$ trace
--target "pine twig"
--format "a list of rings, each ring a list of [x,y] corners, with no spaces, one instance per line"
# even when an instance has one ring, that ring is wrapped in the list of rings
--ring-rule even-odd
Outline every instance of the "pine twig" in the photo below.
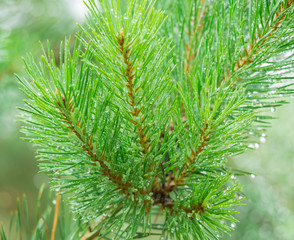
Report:
[[[61,200],[60,189],[57,193],[56,200],[56,204],[55,208],[54,217],[52,229],[51,234],[51,240],[54,240],[55,238],[55,234],[57,226],[59,213],[60,203]]]
[[[84,137],[80,134],[86,134],[80,123],[79,122],[76,126],[73,122],[70,117],[74,110],[71,103],[67,104],[65,97],[58,91],[56,93],[60,95],[62,99],[62,104],[57,102],[58,107],[61,114],[64,118],[64,122],[65,122],[69,125],[68,127],[77,137],[81,141],[82,145],[82,149],[89,155],[93,164],[98,163],[100,164],[103,175],[107,177],[110,181],[117,185],[117,188],[121,190],[123,194],[124,194],[130,197],[130,193],[128,190],[133,187],[139,191],[132,193],[135,199],[137,199],[137,194],[146,195],[147,193],[145,189],[140,189],[133,185],[129,181],[123,182],[122,179],[122,175],[117,173],[113,173],[104,162],[105,158],[102,152],[99,159],[94,151],[92,143],[92,137]],[[89,139],[88,142],[84,139]]]
[[[138,141],[141,146],[142,150],[141,151],[143,155],[147,155],[149,152],[151,145],[151,143],[148,144],[149,140],[147,134],[146,136],[145,131],[147,126],[144,123],[145,117],[142,112],[143,106],[139,107],[140,100],[135,100],[136,97],[135,94],[140,88],[140,86],[138,86],[135,90],[134,87],[134,71],[135,67],[130,59],[130,47],[132,43],[133,42],[125,43],[124,30],[122,27],[120,34],[120,38],[118,35],[117,40],[119,44],[119,50],[123,56],[124,63],[128,66],[125,70],[125,75],[127,79],[127,83],[126,85],[129,91],[128,96],[131,101],[127,103],[131,106],[132,110],[133,111],[129,113],[132,115],[136,118],[141,114],[141,120],[139,123],[136,119],[132,120],[132,122],[136,127],[136,132],[139,136],[139,140]]]
[[[41,218],[43,222],[46,234],[46,240],[49,240],[49,233],[48,226],[44,217],[45,216],[41,216]],[[54,220],[55,222],[55,217]]]
[[[207,2],[203,0],[192,1],[185,5],[175,4],[179,9],[173,13],[166,31],[160,31],[164,21],[164,12],[153,10],[155,2],[147,0],[130,1],[130,5],[123,14],[118,1],[101,0],[98,7],[94,0],[89,0],[90,15],[87,20],[88,29],[81,28],[84,36],[79,36],[72,52],[68,41],[65,48],[61,48],[59,69],[54,63],[54,56],[45,52],[40,66],[30,58],[27,63],[27,69],[32,81],[20,80],[24,91],[29,98],[25,115],[28,126],[24,131],[30,140],[40,147],[39,156],[43,170],[58,172],[63,178],[57,179],[62,189],[73,193],[71,200],[77,213],[88,220],[90,231],[83,235],[83,239],[106,238],[112,228],[115,232],[115,238],[133,239],[139,231],[141,236],[152,230],[152,214],[159,208],[158,214],[164,213],[166,217],[163,236],[169,238],[182,238],[217,239],[217,233],[231,231],[230,226],[220,220],[235,222],[234,208],[240,205],[240,199],[237,194],[241,187],[231,179],[230,168],[225,166],[227,159],[241,153],[247,149],[247,131],[255,119],[256,108],[248,104],[251,100],[245,92],[254,88],[261,93],[262,84],[244,89],[233,85],[241,80],[238,76],[262,62],[263,52],[272,48],[266,49],[267,43],[286,28],[285,23],[293,0],[285,1],[277,11],[275,17],[276,5],[267,2],[266,17],[255,15],[248,21],[258,28],[260,22],[264,29],[250,43],[240,47],[244,33],[224,24],[236,20],[244,23],[243,15],[248,11],[231,2],[226,3],[228,7],[218,8],[224,1],[209,1],[210,13],[203,7],[201,13],[196,14],[197,9],[191,9],[196,20],[189,19],[189,36],[184,34],[186,17],[182,11],[188,6],[204,6]],[[293,42],[284,39],[279,42],[279,54]],[[257,10],[262,13],[264,7],[256,1],[248,12]],[[174,36],[177,50],[172,50],[167,36]],[[256,74],[250,80],[257,80],[265,72],[261,66]],[[57,223],[59,203],[55,208],[54,227]],[[224,74],[227,63],[231,63],[231,72]],[[246,52],[238,56],[231,56],[237,51]],[[290,32],[282,32],[281,36],[288,37]],[[265,83],[271,87],[273,77]],[[231,31],[236,35],[223,36]],[[53,227],[51,237],[54,240],[55,232]],[[171,35],[169,29],[175,30]],[[166,37],[159,36],[165,32]],[[170,0],[169,6],[174,6]],[[235,41],[239,36],[240,42]]]
[[[258,30],[258,38],[254,37],[254,42],[249,44],[248,48],[244,48],[245,56],[240,55],[240,57],[237,63],[235,65],[232,74],[228,69],[226,74],[224,77],[224,82],[230,81],[231,84],[233,80],[232,78],[231,80],[231,76],[245,66],[250,64],[254,62],[254,57],[262,50],[259,50],[270,38],[274,36],[274,33],[278,30],[286,16],[284,11],[291,7],[294,2],[293,0],[288,0],[286,4],[283,2],[276,12],[275,17],[272,22],[275,24],[271,25],[269,24],[263,34]],[[241,79],[237,77],[236,81],[241,81]],[[219,87],[220,86],[222,82],[220,79],[219,83]],[[264,39],[261,41],[262,37]]]

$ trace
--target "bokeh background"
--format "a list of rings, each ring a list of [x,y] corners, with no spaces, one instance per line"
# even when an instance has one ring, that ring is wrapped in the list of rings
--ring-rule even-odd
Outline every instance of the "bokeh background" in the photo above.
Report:
[[[0,222],[7,226],[9,220],[10,212],[16,210],[16,199],[26,193],[30,210],[34,209],[39,188],[43,182],[47,183],[48,179],[45,174],[39,173],[32,145],[21,140],[20,125],[16,120],[19,113],[16,107],[21,107],[24,97],[18,88],[17,79],[14,74],[25,76],[22,58],[29,52],[36,56],[41,55],[39,41],[44,44],[49,40],[52,49],[58,51],[60,42],[66,36],[77,30],[76,22],[82,22],[86,10],[81,0],[0,0]],[[257,177],[244,176],[238,178],[244,186],[243,193],[247,198],[245,206],[240,208],[240,214],[236,217],[241,221],[235,225],[236,230],[224,239],[243,240],[294,240],[294,99],[289,99],[289,103],[272,113],[277,119],[272,122],[273,127],[268,130],[262,139],[258,149],[232,160],[230,164],[236,168],[255,173]]]
[[[83,21],[85,10],[84,3],[80,0],[0,0],[0,220],[6,227],[10,216],[10,213],[16,209],[16,201],[18,197],[22,197],[23,193],[27,194],[29,209],[35,209],[38,191],[43,182],[48,183],[47,175],[38,173],[38,169],[34,154],[35,150],[32,145],[20,139],[22,135],[20,132],[20,123],[16,121],[19,112],[17,108],[23,106],[23,102],[24,96],[18,87],[18,81],[15,74],[21,77],[25,77],[24,66],[22,58],[29,53],[38,58],[41,54],[40,44],[46,45],[49,40],[51,48],[58,54],[60,42],[67,36],[73,33],[77,30],[76,23]],[[35,214],[33,210],[31,214]]]

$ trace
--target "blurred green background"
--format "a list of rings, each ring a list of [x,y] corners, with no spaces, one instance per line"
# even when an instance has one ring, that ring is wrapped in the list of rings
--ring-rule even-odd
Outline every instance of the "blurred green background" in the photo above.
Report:
[[[24,193],[28,195],[29,209],[34,209],[37,193],[42,183],[48,181],[47,176],[39,173],[34,154],[34,149],[32,145],[21,140],[20,125],[16,120],[18,113],[17,107],[22,106],[23,94],[19,91],[17,80],[14,73],[25,77],[21,58],[29,52],[36,56],[40,55],[39,39],[44,45],[48,39],[52,48],[57,51],[61,40],[76,30],[76,22],[81,22],[85,11],[82,0],[71,1],[67,0],[0,0],[0,221],[6,225],[11,211],[16,210],[16,199]],[[237,217],[240,221],[236,226],[236,230],[227,239],[242,240],[290,240],[294,239],[294,123],[294,99],[289,99],[290,103],[278,109],[272,114],[279,119],[273,120],[273,126],[261,140],[260,148],[232,160],[231,164],[245,171],[253,172],[258,175],[254,178],[245,176],[239,178],[244,186],[243,193],[247,197],[246,206],[240,208],[241,213]]]
[[[37,164],[34,155],[34,150],[32,145],[21,140],[20,125],[16,120],[19,113],[16,107],[22,107],[24,96],[18,88],[18,81],[14,74],[21,76],[25,76],[22,58],[29,52],[39,58],[41,52],[39,40],[43,44],[47,44],[48,39],[52,49],[57,52],[59,48],[60,41],[70,34],[77,30],[76,22],[83,21],[83,17],[85,12],[85,8],[81,0],[52,0],[48,1],[44,0],[0,0],[0,222],[4,222],[6,226],[10,216],[10,212],[16,210],[16,199],[26,193],[29,204],[29,209],[34,209],[39,189],[43,182],[48,182],[48,177],[44,174],[39,174]]]

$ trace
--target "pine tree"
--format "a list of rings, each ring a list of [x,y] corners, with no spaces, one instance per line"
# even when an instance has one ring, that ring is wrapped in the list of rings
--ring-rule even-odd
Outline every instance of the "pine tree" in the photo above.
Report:
[[[217,0],[162,1],[130,0],[126,2],[117,0],[90,0],[88,4],[89,14],[85,26],[80,26],[81,32],[77,33],[75,42],[68,39],[61,44],[59,56],[55,57],[49,46],[43,49],[43,54],[40,64],[29,55],[24,62],[30,79],[19,78],[22,90],[27,98],[22,118],[25,125],[23,131],[29,140],[37,146],[40,169],[50,175],[53,188],[60,194],[67,194],[74,213],[89,229],[80,232],[82,239],[134,239],[154,235],[161,239],[218,239],[235,227],[235,207],[243,204],[241,190],[235,176],[244,172],[229,168],[227,160],[257,146],[257,137],[261,137],[268,126],[272,110],[286,102],[280,98],[293,94],[291,73],[294,67],[292,57],[294,24],[293,17],[294,1],[244,0],[233,1]]]

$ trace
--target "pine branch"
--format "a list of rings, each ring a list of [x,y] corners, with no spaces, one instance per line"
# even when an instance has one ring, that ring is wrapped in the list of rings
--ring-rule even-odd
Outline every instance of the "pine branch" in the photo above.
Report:
[[[186,171],[191,165],[195,163],[196,160],[200,153],[201,154],[205,149],[205,148],[208,144],[209,138],[209,136],[212,132],[213,131],[208,129],[208,125],[207,123],[204,130],[200,129],[201,133],[200,141],[198,146],[197,147],[196,151],[193,151],[193,149],[191,149],[192,155],[191,157],[188,157],[188,162],[184,168],[184,170],[181,174],[183,178],[188,175]]]
[[[49,45],[39,65],[29,56],[25,62],[30,80],[20,79],[22,89],[27,97],[23,120],[26,124],[23,130],[30,141],[37,145],[41,169],[50,173],[54,184],[62,189],[61,194],[70,193],[69,200],[76,214],[89,226],[89,231],[81,238],[88,239],[103,238],[130,239],[151,234],[155,215],[165,218],[161,235],[165,239],[219,239],[219,235],[232,230],[235,220],[235,207],[240,205],[240,187],[227,163],[228,159],[249,149],[249,131],[253,129],[259,134],[263,131],[257,123],[265,124],[268,117],[259,114],[261,109],[282,105],[272,101],[272,89],[278,90],[282,96],[293,94],[292,86],[282,81],[288,70],[279,71],[279,67],[294,69],[292,57],[275,61],[273,57],[279,57],[294,48],[294,42],[291,36],[294,32],[293,15],[293,1],[265,2],[244,0],[227,2],[222,0],[212,1],[162,2],[158,1],[157,5],[175,7],[167,21],[163,13],[154,9],[155,1],[129,1],[126,9],[122,8],[120,1],[102,0],[97,3],[91,0],[87,4],[89,11],[87,26],[80,26],[82,33],[77,34],[76,44],[72,45],[69,40],[60,49],[60,62],[57,66]],[[175,46],[173,50],[167,36],[171,36]],[[259,103],[266,98],[266,104]],[[189,9],[187,16],[182,13]]]
[[[121,190],[123,194],[126,194],[129,198],[130,194],[129,189],[133,188],[137,190],[136,193],[132,193],[135,199],[137,199],[137,193],[140,193],[142,195],[146,195],[146,190],[142,189],[138,189],[136,186],[132,186],[130,182],[126,181],[125,184],[122,180],[123,178],[121,174],[117,173],[113,173],[105,163],[105,159],[102,153],[99,159],[94,151],[92,142],[93,136],[85,136],[85,131],[81,124],[79,119],[76,125],[74,124],[71,117],[74,111],[73,107],[71,102],[67,103],[64,96],[61,95],[62,101],[62,103],[57,102],[60,112],[64,118],[64,122],[65,122],[69,125],[68,128],[75,134],[82,144],[82,148],[89,156],[94,165],[98,162],[101,168],[101,173],[109,179],[109,180],[117,185],[117,188]],[[57,95],[60,95],[60,94],[57,89]],[[62,111],[65,110],[65,112]],[[88,143],[87,141],[88,138]]]
[[[277,38],[277,36],[275,36],[275,32],[282,26],[283,26],[283,22],[285,19],[287,15],[287,10],[291,7],[294,2],[292,0],[288,0],[288,1],[280,3],[276,12],[274,16],[274,19],[270,20],[267,20],[268,24],[265,29],[264,28],[261,34],[260,29],[257,29],[258,34],[258,38],[254,37],[253,43],[250,43],[250,46],[244,49],[245,54],[244,58],[240,53],[240,58],[238,62],[236,64],[234,68],[234,70],[232,74],[227,73],[226,79],[230,78],[231,75],[240,70],[244,66],[254,62],[254,58],[256,58],[256,55],[262,51],[266,51],[263,46],[268,47],[267,41],[268,41],[272,38]],[[237,79],[238,82],[242,79]]]
[[[125,70],[125,74],[128,80],[126,85],[129,91],[128,93],[128,97],[132,100],[128,103],[131,107],[133,111],[129,113],[131,113],[135,118],[137,118],[141,112],[143,108],[143,106],[139,107],[140,101],[140,100],[135,101],[135,93],[139,90],[140,86],[138,86],[135,90],[133,89],[134,83],[134,76],[133,72],[135,67],[129,58],[130,48],[130,44],[131,46],[132,42],[127,43],[126,47],[124,47],[125,42],[123,29],[121,29],[120,37],[121,38],[117,37],[118,44],[119,42],[120,47],[119,49],[123,56],[124,62],[127,66]],[[131,122],[136,126],[136,132],[139,136],[139,140],[138,141],[140,144],[142,148],[141,152],[143,153],[141,154],[147,155],[149,151],[151,144],[151,143],[148,144],[149,140],[150,141],[144,132],[147,126],[146,124],[144,127],[144,122],[145,118],[143,114],[141,114],[141,121],[139,124],[136,119],[132,120]]]

